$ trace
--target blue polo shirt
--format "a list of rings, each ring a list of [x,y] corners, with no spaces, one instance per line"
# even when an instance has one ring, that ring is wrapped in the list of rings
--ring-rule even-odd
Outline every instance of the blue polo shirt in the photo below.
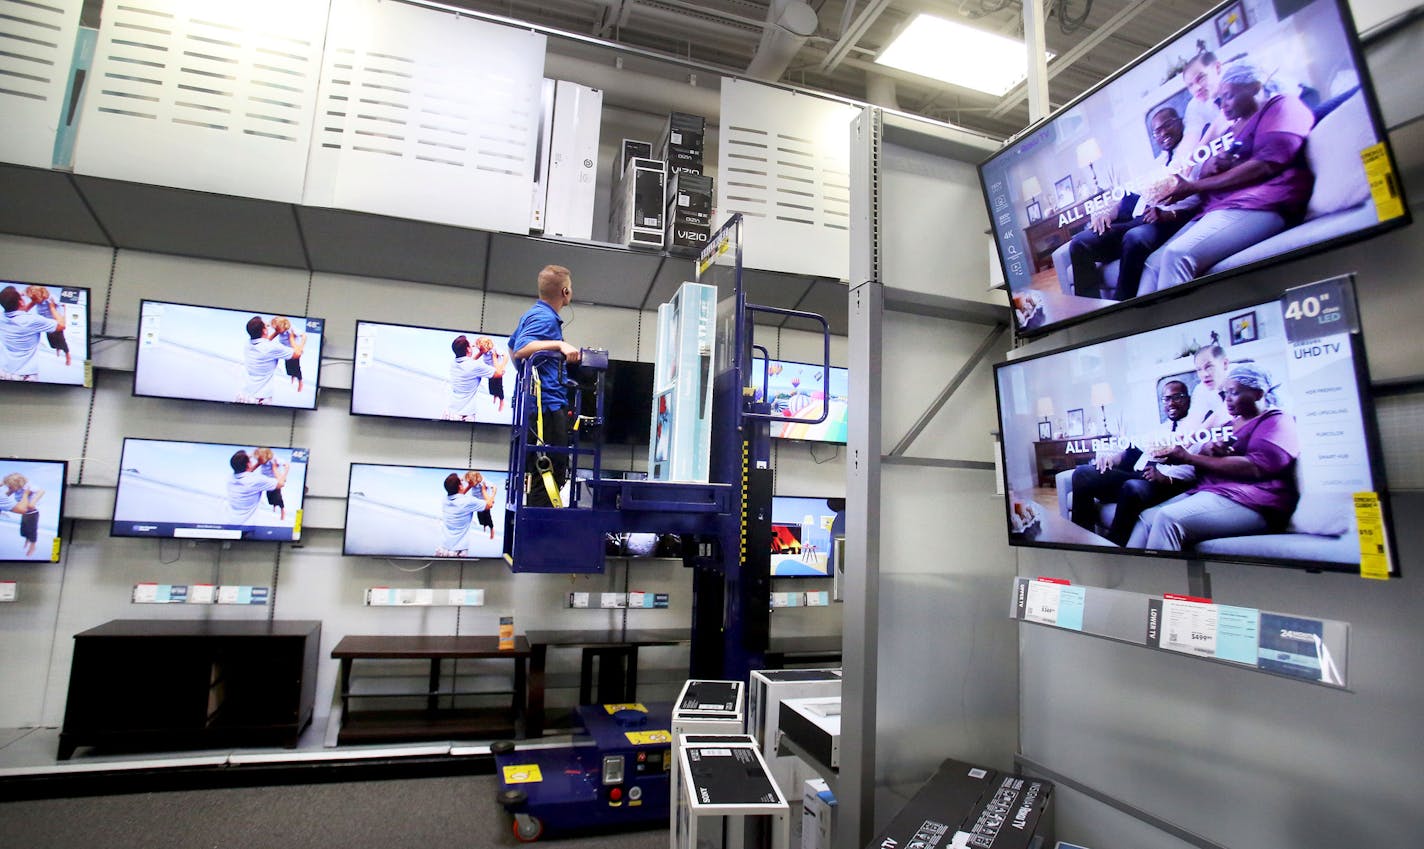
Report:
[[[530,342],[541,341],[563,341],[562,322],[556,310],[540,299],[520,319],[508,342],[510,353],[516,352]],[[561,358],[546,356],[541,358],[538,368],[542,386],[542,408],[555,412],[568,406],[568,398],[560,373]],[[521,376],[524,372],[528,358],[517,361]]]

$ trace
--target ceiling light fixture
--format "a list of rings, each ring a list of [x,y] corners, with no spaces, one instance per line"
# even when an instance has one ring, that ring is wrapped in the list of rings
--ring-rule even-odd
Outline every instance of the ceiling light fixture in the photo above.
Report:
[[[1001,97],[1027,77],[1026,46],[1023,42],[927,14],[918,14],[874,60],[879,64]],[[1047,59],[1051,61],[1056,54],[1046,52]]]

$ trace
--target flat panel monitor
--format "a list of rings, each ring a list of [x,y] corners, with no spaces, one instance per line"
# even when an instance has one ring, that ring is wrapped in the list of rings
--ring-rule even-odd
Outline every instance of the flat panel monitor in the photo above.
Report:
[[[1282,302],[1273,300],[1170,326],[998,365],[996,375],[1010,544],[1255,563],[1358,573],[1361,565],[1361,544],[1354,504],[1355,494],[1377,492],[1388,510],[1360,335],[1342,332],[1302,342],[1287,340]]]
[[[124,438],[111,532],[112,536],[233,540],[292,541],[299,540],[309,449],[252,444],[210,443]]]
[[[28,459],[0,459],[0,562],[58,562],[60,551],[59,523],[62,518],[68,464],[63,461]]]
[[[85,386],[85,365],[89,357],[89,316],[90,290],[82,287],[53,286],[19,281],[0,280],[0,342],[0,380]]]
[[[265,311],[232,309],[145,300],[141,304],[133,391],[135,395],[304,409],[315,409],[324,332],[324,320]]]
[[[604,421],[602,439],[605,445],[647,446],[650,438],[654,371],[654,364],[650,363],[611,359],[604,373]],[[581,396],[581,407],[583,415],[594,416],[597,410],[591,370],[583,369],[579,375],[585,388]]]
[[[831,366],[828,379],[821,365],[790,361],[770,360],[766,362],[766,375],[762,371],[763,361],[755,361],[752,366],[752,380],[758,399],[770,401],[772,414],[785,418],[817,419],[823,410],[829,410],[826,420],[818,424],[771,421],[770,436],[776,438],[846,444],[848,432],[848,369]]]
[[[1347,4],[1338,0],[1309,0],[1286,4],[1232,2],[1220,5],[980,164],[980,175],[995,241],[1020,333],[1037,334],[1127,302],[1166,295],[1249,269],[1331,247],[1407,223],[1410,218]]]
[[[771,577],[830,577],[833,530],[838,516],[844,514],[844,500],[786,496],[774,496],[772,506]]]
[[[446,558],[457,559],[498,558],[503,554],[506,472],[483,469],[428,467],[352,463],[350,470],[343,549],[346,555],[422,559]]]
[[[475,330],[443,329],[358,321],[352,383],[351,408],[352,414],[508,425],[512,422],[512,397],[518,375],[509,358],[508,337]]]

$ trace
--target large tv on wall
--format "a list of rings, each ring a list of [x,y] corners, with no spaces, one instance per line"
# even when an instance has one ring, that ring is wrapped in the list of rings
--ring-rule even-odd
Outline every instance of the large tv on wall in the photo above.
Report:
[[[978,167],[995,240],[1020,333],[1037,334],[1124,303],[1175,292],[1251,268],[1310,253],[1407,223],[1410,216],[1347,5],[1343,0],[1231,1],[1219,6],[1003,148]]]
[[[315,409],[324,332],[324,320],[267,311],[242,310],[145,300],[141,304],[133,390],[135,395],[306,409]]]
[[[254,444],[227,444],[124,438],[111,530],[112,536],[233,540],[292,541],[299,540],[309,450]]]
[[[59,526],[62,516],[68,464],[64,461],[29,459],[0,459],[0,562],[58,562],[60,553]]]
[[[772,414],[783,418],[817,419],[824,409],[828,411],[825,421],[815,424],[772,420],[769,434],[774,438],[846,444],[848,434],[848,370],[841,367],[830,367],[828,375],[823,365],[781,360],[766,360],[763,373],[763,360],[752,364],[752,381],[758,400],[769,400]]]
[[[1289,308],[1283,299],[997,365],[996,378],[1010,544],[1254,563],[1356,573],[1362,566],[1361,523],[1355,496],[1379,498],[1384,530],[1370,546],[1387,545],[1388,503],[1360,334],[1342,331],[1294,342],[1287,335]]]
[[[502,558],[507,474],[499,470],[388,465],[353,463],[350,469],[343,548],[345,555],[424,559]]]
[[[0,280],[0,380],[83,386],[85,382],[85,365],[89,357],[89,316],[90,290],[82,287],[56,286],[30,282]]]
[[[508,425],[512,422],[512,398],[517,376],[509,357],[508,338],[475,330],[443,329],[361,321],[357,322],[351,401],[352,414],[463,422],[473,422]]]

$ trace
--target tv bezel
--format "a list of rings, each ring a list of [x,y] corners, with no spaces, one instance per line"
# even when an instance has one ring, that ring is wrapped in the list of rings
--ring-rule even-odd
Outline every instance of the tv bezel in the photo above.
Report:
[[[447,328],[363,319],[356,319],[354,327],[352,376],[348,409],[351,416],[437,423],[443,425],[480,426],[505,428],[512,427],[512,423],[473,421],[463,421],[433,417],[392,415],[387,413],[358,412],[355,408],[355,402],[357,375],[354,359],[357,353],[356,346],[362,324],[396,327],[468,335],[472,333],[503,338],[507,349],[509,336],[504,334],[488,332],[482,329],[478,330]],[[512,410],[514,398],[506,398],[508,407]],[[511,351],[511,367],[514,363]]]
[[[769,578],[774,581],[785,580],[829,580],[833,578],[834,565],[832,558],[834,553],[833,549],[827,552],[827,573],[814,575],[778,575],[773,573],[769,574]],[[776,499],[800,499],[827,502],[835,498],[840,498],[844,500],[845,496],[800,495],[793,494],[774,494],[770,512],[774,512],[774,508]],[[778,524],[773,520],[769,520],[769,524]],[[833,532],[831,536],[833,545],[835,537]]]
[[[1248,264],[1202,276],[1182,284],[1131,298],[1030,329],[1019,327],[1017,316],[1010,316],[1015,335],[1027,339],[1037,338],[1058,330],[1121,311],[1169,300],[1213,283],[1273,267],[1369,239],[1412,223],[1412,214],[1398,166],[1351,10],[1346,0],[1319,0],[1334,3],[1344,25],[1346,45],[1355,66],[1372,126],[1384,148],[1400,196],[1403,212],[1400,216],[1357,230],[1257,260]],[[994,246],[1011,312],[1014,291],[1009,281],[1008,266],[999,245],[999,231],[994,225],[994,212],[984,172],[986,166],[1009,153],[1020,143],[1090,97],[1107,88],[1124,75],[1160,53],[1165,47],[1219,14],[1238,0],[1224,0],[1161,41],[1103,80],[1038,121],[1032,123],[1005,141],[1004,146],[980,162],[976,167]]]
[[[790,442],[797,442],[846,446],[848,442],[848,435],[846,440],[836,440],[802,437],[779,436],[769,433],[770,438]],[[765,358],[765,362],[787,365],[800,365],[819,368],[824,364],[805,361],[783,359],[779,358]],[[756,381],[763,372],[758,367],[754,358],[752,368],[753,389]],[[848,382],[849,372],[849,367],[831,365],[828,369],[832,372],[839,370],[846,373]],[[773,426],[777,423],[775,419],[770,419],[769,424]],[[848,411],[849,416],[849,403],[847,399]]]
[[[303,376],[303,380],[308,380],[314,385],[311,406],[279,404],[252,404],[180,395],[168,395],[140,392],[138,387],[142,346],[141,337],[145,305],[150,303],[163,305],[215,310],[240,313],[247,312],[252,315],[282,315],[292,319],[296,317],[282,313],[260,310],[250,310],[203,304],[197,304],[148,298],[141,298],[136,333],[133,375],[131,397],[156,398],[214,404],[237,408],[311,411],[316,409],[321,388],[320,374],[322,356],[317,356],[315,370],[310,378]],[[318,316],[299,316],[304,321],[315,319],[323,322],[323,353],[326,346],[328,320]]]
[[[468,556],[464,557],[441,557],[434,555],[402,555],[358,553],[348,550],[347,531],[349,525],[350,495],[355,466],[361,466],[412,469],[444,469],[453,472],[457,467],[387,463],[351,462],[348,466],[348,478],[345,497],[346,502],[343,513],[342,538],[342,556],[392,560],[425,561],[436,563],[454,563],[473,562],[485,560],[501,560],[503,556],[487,557]],[[506,474],[507,470],[497,469],[467,468],[466,471],[477,471],[483,473]],[[503,534],[504,530],[499,528],[499,534]]]
[[[1135,556],[1182,562],[1194,561],[1288,568],[1315,573],[1359,574],[1359,565],[1283,558],[1251,557],[1220,554],[1095,546],[1061,542],[1037,542],[1016,537],[1012,529],[1012,491],[1007,455],[1001,467],[1005,529],[1011,547],[1090,552],[1112,556]],[[1399,578],[1402,572],[1394,534],[1389,491],[1368,368],[1368,360],[1362,329],[1350,332],[1357,394],[1367,458],[1375,492],[1379,495],[1384,529],[1392,555],[1390,578]],[[1038,360],[1206,319],[1222,316],[1275,301],[1247,298],[1232,300],[1232,307],[1211,310],[1192,318],[1114,334],[1089,341],[1070,344],[1048,351],[994,364],[994,378],[997,424],[1000,434],[1004,433],[1003,400],[999,376],[1001,370]],[[1286,339],[1286,346],[1295,344]]]
[[[290,540],[274,539],[255,539],[240,538],[156,536],[116,532],[118,497],[122,482],[123,460],[129,441],[217,446],[228,446],[240,448],[254,443],[231,443],[203,440],[184,440],[144,437],[124,436],[118,463],[119,473],[115,480],[113,505],[111,511],[109,526],[109,537],[114,538],[167,540],[179,539],[197,542],[237,542],[265,544],[300,543],[301,535],[297,524],[292,525],[294,535]],[[308,480],[304,478],[304,484],[301,494],[301,504],[292,509],[296,512],[304,511]],[[286,446],[274,445],[269,447],[286,451],[311,450],[303,446]],[[125,520],[131,522],[156,521],[152,520]],[[310,469],[310,459],[305,463]]]
[[[86,323],[84,331],[85,339],[85,355],[83,362],[93,362],[93,288],[88,286],[53,284],[37,281],[30,281],[15,279],[0,279],[0,286],[22,284],[26,286],[37,285],[53,290],[71,289],[84,291],[86,295],[85,301]],[[82,380],[77,383],[46,381],[8,381],[0,381],[0,385],[19,384],[82,388],[92,390],[92,380],[88,381]]]
[[[62,538],[62,527],[58,523],[62,523],[65,519],[64,508],[65,497],[68,489],[68,460],[56,460],[45,458],[19,457],[4,457],[0,462],[31,463],[41,463],[56,464],[61,467],[61,485],[58,497],[58,519],[56,539]],[[64,546],[61,542],[61,556],[60,561],[56,561],[48,556],[43,559],[28,559],[0,557],[0,563],[9,564],[53,565],[63,560]],[[70,385],[68,384],[53,384],[57,385]]]

